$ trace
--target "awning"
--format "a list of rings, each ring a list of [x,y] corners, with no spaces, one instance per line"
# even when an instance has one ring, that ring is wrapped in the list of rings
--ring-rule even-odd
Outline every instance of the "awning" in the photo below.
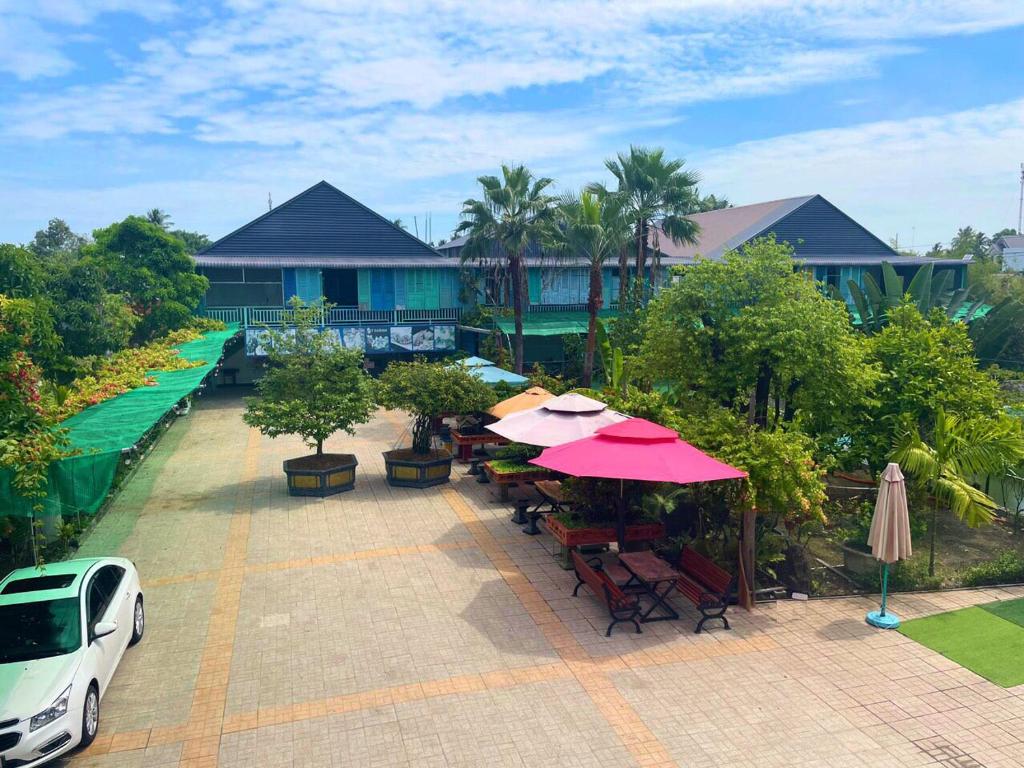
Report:
[[[523,332],[525,336],[559,336],[569,334],[582,334],[588,331],[589,314],[583,310],[576,312],[545,312],[529,313],[523,316]],[[504,333],[509,336],[513,335],[515,331],[514,320],[510,317],[495,318],[495,325]],[[598,317],[603,318],[616,317],[618,313],[614,310],[603,310],[598,313]]]

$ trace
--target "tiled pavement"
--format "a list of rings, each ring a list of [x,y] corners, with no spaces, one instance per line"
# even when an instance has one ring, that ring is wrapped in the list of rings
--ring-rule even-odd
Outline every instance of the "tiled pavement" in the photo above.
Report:
[[[782,603],[732,615],[733,630],[693,635],[690,610],[685,621],[647,625],[642,636],[620,631],[605,639],[606,619],[594,599],[570,597],[575,579],[556,565],[549,536],[527,537],[508,521],[509,511],[459,467],[451,485],[423,491],[389,488],[379,453],[397,444],[404,420],[383,412],[354,437],[336,436],[327,448],[358,454],[357,490],[324,500],[287,497],[280,461],[302,451],[297,440],[264,438],[243,426],[239,400],[217,398],[200,402],[191,415],[175,424],[85,543],[82,554],[120,553],[134,559],[143,575],[149,621],[145,640],[128,652],[103,703],[101,735],[93,747],[68,758],[72,766],[635,766],[1024,766],[1024,687],[1002,690],[900,635],[872,630],[862,620],[870,602],[859,599]],[[892,607],[905,618],[1021,594],[1024,590],[988,590],[896,597]]]

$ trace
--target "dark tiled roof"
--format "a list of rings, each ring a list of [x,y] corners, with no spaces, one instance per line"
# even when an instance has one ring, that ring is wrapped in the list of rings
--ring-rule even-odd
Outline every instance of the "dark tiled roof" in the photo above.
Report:
[[[851,263],[854,258],[866,263],[876,263],[897,258],[896,251],[818,194],[717,210],[690,216],[701,228],[697,243],[677,245],[661,231],[657,232],[660,250],[669,259],[676,263],[691,261],[698,255],[714,259],[756,237],[774,233],[778,240],[789,242],[798,258]]]
[[[272,260],[285,257],[314,258],[329,262],[362,260],[382,264],[392,260],[432,262],[442,257],[437,251],[325,181],[322,181],[237,230],[220,239],[198,254],[197,260],[202,264],[220,264],[219,257],[259,257]]]

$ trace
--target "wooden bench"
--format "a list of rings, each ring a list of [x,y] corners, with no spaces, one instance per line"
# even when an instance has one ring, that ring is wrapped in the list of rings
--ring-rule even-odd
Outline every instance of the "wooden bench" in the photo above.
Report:
[[[680,575],[676,583],[677,591],[695,605],[703,616],[696,625],[695,632],[699,634],[707,621],[714,619],[722,619],[725,629],[731,629],[725,615],[728,605],[733,578],[729,573],[708,559],[689,547],[684,547],[680,555],[678,567]]]
[[[572,563],[578,582],[573,592],[573,597],[578,596],[578,590],[585,583],[594,594],[606,607],[612,620],[606,631],[606,637],[610,636],[613,627],[619,622],[633,622],[637,634],[642,632],[637,618],[640,612],[639,598],[632,595],[626,595],[605,571],[602,561],[598,558],[585,559],[575,551],[571,551]]]

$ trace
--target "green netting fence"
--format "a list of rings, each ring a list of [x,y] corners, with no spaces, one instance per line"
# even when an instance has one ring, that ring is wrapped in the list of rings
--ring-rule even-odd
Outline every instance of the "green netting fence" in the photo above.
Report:
[[[202,338],[179,345],[180,356],[191,361],[203,361],[203,365],[182,370],[149,372],[156,382],[153,386],[144,386],[88,408],[61,423],[68,430],[71,446],[80,450],[81,454],[53,463],[49,470],[47,496],[42,501],[26,499],[12,492],[10,471],[0,470],[0,514],[28,517],[33,514],[33,505],[42,502],[41,516],[84,514],[94,514],[102,505],[113,483],[123,450],[132,448],[180,401],[195,391],[221,358],[225,344],[239,331],[237,325],[230,325],[227,330],[207,332]]]

